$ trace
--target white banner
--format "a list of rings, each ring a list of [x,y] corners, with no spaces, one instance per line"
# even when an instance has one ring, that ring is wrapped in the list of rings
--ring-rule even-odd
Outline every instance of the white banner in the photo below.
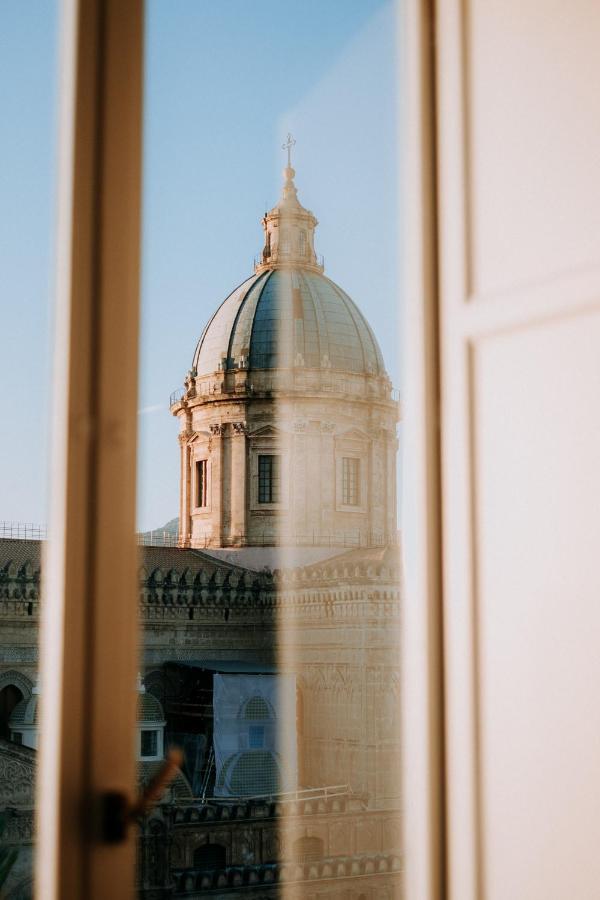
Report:
[[[295,790],[297,785],[296,712],[296,680],[294,675],[230,674],[213,674],[214,745],[216,770],[215,796],[230,797],[242,797],[268,795]]]

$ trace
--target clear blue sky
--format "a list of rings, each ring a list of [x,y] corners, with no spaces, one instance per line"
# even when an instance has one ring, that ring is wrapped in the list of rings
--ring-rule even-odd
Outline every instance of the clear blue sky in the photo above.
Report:
[[[399,384],[398,323],[399,314],[398,127],[398,47],[394,0],[176,0],[148,0],[147,17],[143,239],[142,350],[140,401],[139,525],[142,529],[157,527],[177,514],[178,449],[176,421],[169,416],[168,398],[189,368],[197,339],[212,310],[252,270],[252,258],[261,248],[260,216],[278,197],[285,154],[279,148],[288,129],[297,137],[294,162],[300,199],[318,217],[317,246],[325,257],[326,273],[348,290],[372,323],[394,382]],[[56,59],[55,4],[23,0],[0,0],[0,113],[3,137],[0,143],[0,245],[2,349],[0,356],[4,434],[0,447],[0,519],[46,521],[46,442],[52,281]]]

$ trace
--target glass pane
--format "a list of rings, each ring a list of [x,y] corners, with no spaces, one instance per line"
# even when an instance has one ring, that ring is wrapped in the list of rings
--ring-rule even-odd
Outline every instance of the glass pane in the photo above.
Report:
[[[140,748],[151,715],[158,745],[182,747],[184,762],[162,802],[140,824],[138,879],[140,897],[220,895],[242,890],[256,897],[401,898],[399,675],[400,584],[398,482],[400,270],[399,11],[392,0],[309,0],[175,4],[153,0],[147,6],[144,221],[139,493],[141,639]],[[146,781],[160,764],[140,753],[140,780]]]
[[[0,120],[3,124],[0,151],[0,328],[1,339],[0,368],[2,436],[0,474],[0,896],[23,899],[33,896],[33,823],[40,692],[38,677],[38,628],[40,609],[40,570],[46,520],[49,477],[47,438],[51,397],[51,345],[56,162],[57,12],[55,3],[34,4],[7,2],[0,4]]]

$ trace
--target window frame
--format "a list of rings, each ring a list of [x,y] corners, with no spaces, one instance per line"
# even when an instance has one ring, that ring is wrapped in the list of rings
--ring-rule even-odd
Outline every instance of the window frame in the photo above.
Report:
[[[357,456],[342,456],[342,506],[356,507],[360,506],[361,488],[361,459]]]
[[[277,453],[258,453],[258,503],[262,505],[277,505],[281,503],[282,483],[282,469],[281,454]],[[269,460],[268,471],[264,475],[261,466],[261,462]],[[267,496],[262,496],[263,491],[265,487]]]
[[[194,487],[195,509],[207,510],[209,506],[209,463],[208,458],[203,457],[195,460],[194,474],[195,482]]]
[[[142,727],[140,730],[140,737],[139,752],[141,761],[155,760],[155,759],[159,758],[159,728],[148,728]],[[149,736],[154,739],[153,742],[153,752],[149,753],[144,753],[144,738]]]
[[[128,900],[134,895],[136,834],[130,827],[121,840],[110,842],[103,813],[108,795],[116,791],[131,803],[136,792],[136,680],[138,648],[137,601],[137,549],[135,533],[142,114],[143,0],[61,0],[60,31],[55,317],[51,450],[52,472],[48,540],[43,553],[44,590],[40,636],[41,681],[45,687],[40,714],[41,741],[37,776],[35,877],[37,896],[49,900],[73,898]]]
[[[50,539],[44,555],[44,608],[41,635],[41,668],[44,696],[41,712],[42,740],[38,780],[36,873],[45,900],[85,896],[89,900],[130,900],[134,891],[135,834],[131,829],[123,842],[108,844],[100,830],[102,799],[108,790],[132,795],[136,784],[135,753],[137,642],[135,512],[139,282],[143,0],[62,0],[56,317]],[[442,900],[444,893],[443,715],[441,671],[441,634],[437,278],[435,162],[435,53],[433,0],[408,0],[402,24],[408,82],[406,117],[408,213],[412,223],[406,234],[407,372],[406,408],[414,412],[406,427],[411,476],[404,505],[418,511],[411,523],[411,564],[406,571],[406,593],[420,602],[406,603],[403,634],[402,676],[411,687],[403,707],[406,741],[401,763],[405,774],[406,891],[415,900]],[[287,466],[283,464],[282,504],[286,506]],[[82,812],[93,827],[80,828]]]

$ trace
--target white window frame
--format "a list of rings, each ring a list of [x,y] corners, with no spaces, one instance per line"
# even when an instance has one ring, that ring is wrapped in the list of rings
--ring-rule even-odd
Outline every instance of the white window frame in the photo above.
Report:
[[[141,762],[157,761],[164,759],[164,723],[154,725],[150,723],[149,724],[140,726],[139,730],[138,745],[139,752],[138,757]],[[156,753],[149,755],[142,754],[142,741],[144,733],[154,733],[156,737]]]
[[[37,788],[36,897],[45,899],[130,900],[134,895],[136,832],[130,827],[123,842],[108,843],[102,821],[106,792],[118,792],[131,799],[136,788],[135,734],[137,697],[136,678],[138,649],[137,594],[137,550],[135,534],[142,102],[143,0],[62,0],[60,24],[61,45],[60,60],[56,293],[51,455],[52,463],[49,539],[43,559],[44,595],[41,635],[41,680],[44,686],[40,728],[41,740]]]

